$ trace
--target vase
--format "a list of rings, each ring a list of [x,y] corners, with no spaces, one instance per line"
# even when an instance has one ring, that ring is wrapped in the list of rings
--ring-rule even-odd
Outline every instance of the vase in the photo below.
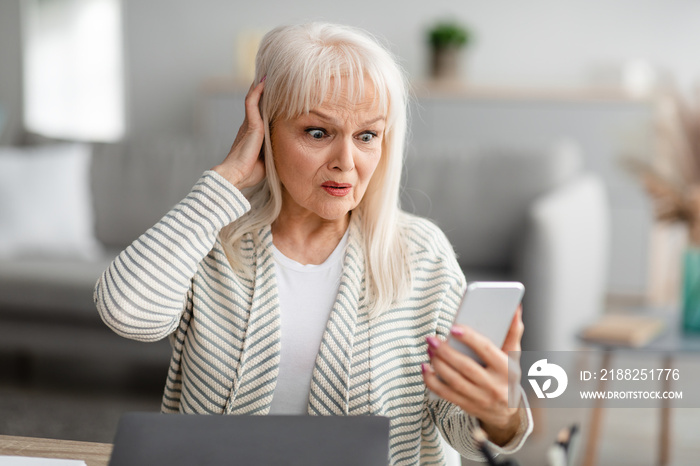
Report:
[[[683,330],[687,332],[700,332],[700,247],[688,247],[684,253],[683,260],[683,288],[682,311]]]
[[[450,46],[438,47],[432,49],[431,71],[431,75],[434,79],[441,80],[457,80],[459,76],[460,49],[458,47]]]

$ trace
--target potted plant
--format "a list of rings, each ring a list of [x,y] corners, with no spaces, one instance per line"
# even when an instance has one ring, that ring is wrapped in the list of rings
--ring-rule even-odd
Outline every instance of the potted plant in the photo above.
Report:
[[[465,26],[454,21],[444,21],[436,23],[428,32],[428,39],[431,49],[431,76],[436,79],[456,79],[459,74],[459,69],[460,51],[472,41],[472,35],[469,29]]]

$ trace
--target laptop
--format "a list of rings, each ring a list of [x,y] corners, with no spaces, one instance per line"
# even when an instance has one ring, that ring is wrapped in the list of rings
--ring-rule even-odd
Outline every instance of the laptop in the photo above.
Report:
[[[283,416],[195,415],[148,413],[126,413],[119,420],[109,466],[153,466],[286,465],[387,466],[389,457],[389,418],[377,416]]]

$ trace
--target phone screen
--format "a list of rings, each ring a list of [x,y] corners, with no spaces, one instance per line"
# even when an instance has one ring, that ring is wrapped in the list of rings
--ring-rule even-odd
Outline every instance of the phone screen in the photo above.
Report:
[[[454,323],[468,326],[491,340],[500,349],[504,342],[514,315],[524,295],[524,285],[519,282],[472,282],[468,286],[457,314]],[[460,342],[455,337],[449,336],[448,344],[459,351],[472,357],[483,364],[472,349]]]

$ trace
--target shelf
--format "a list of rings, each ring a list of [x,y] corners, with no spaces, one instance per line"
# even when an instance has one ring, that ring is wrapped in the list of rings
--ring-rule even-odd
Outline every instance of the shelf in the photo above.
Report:
[[[519,101],[578,102],[582,103],[591,102],[630,103],[649,104],[653,102],[653,98],[649,96],[640,97],[631,95],[618,88],[590,87],[553,87],[547,88],[525,87],[508,87],[472,85],[462,81],[415,81],[411,83],[414,95],[419,98],[447,99]]]
[[[418,80],[410,82],[411,91],[416,98],[423,99],[445,99],[505,101],[569,102],[574,103],[627,103],[648,105],[654,103],[653,96],[633,96],[621,89],[610,87],[558,87],[542,88],[471,85],[463,81],[443,81]],[[208,78],[202,85],[201,90],[206,95],[237,94],[246,93],[251,84],[235,78],[226,76]]]

